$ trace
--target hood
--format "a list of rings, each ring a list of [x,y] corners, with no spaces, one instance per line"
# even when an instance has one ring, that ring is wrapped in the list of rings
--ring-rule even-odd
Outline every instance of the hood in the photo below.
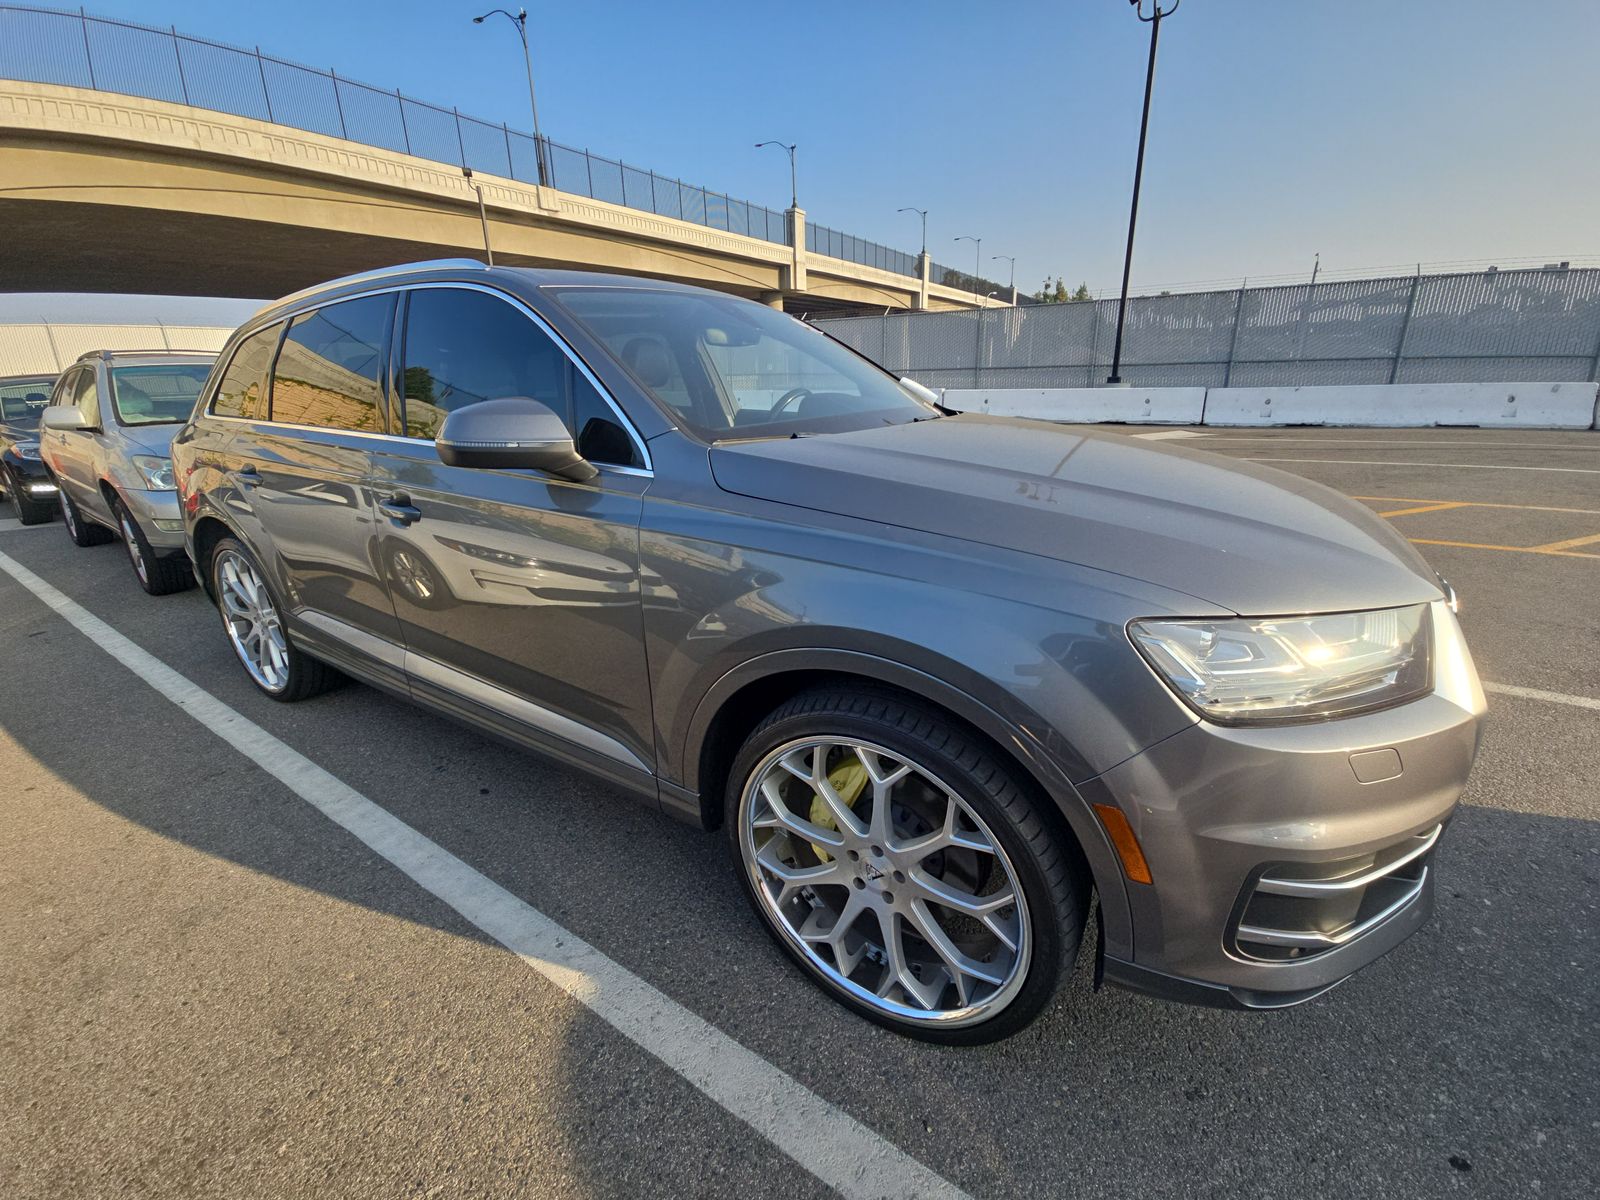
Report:
[[[170,457],[172,440],[183,427],[182,423],[164,423],[144,426],[121,426],[119,431],[128,444],[128,452],[166,457]]]
[[[1367,508],[1319,484],[1281,471],[1170,445],[1035,421],[964,415],[848,433],[715,445],[709,454],[717,485],[732,493],[1021,551],[1149,582],[1250,616],[1340,611],[1418,603],[1440,598],[1437,577],[1410,545]]]

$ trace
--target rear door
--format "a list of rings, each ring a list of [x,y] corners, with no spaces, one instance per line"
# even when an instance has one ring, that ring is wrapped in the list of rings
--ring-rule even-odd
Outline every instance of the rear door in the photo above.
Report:
[[[384,396],[394,295],[386,294],[336,302],[293,318],[284,334],[271,370],[266,420],[252,423],[231,442],[228,457],[263,557],[301,638],[346,655],[358,651],[365,665],[380,664],[400,684],[400,628],[373,559],[374,513],[369,479],[373,449],[386,430]]]
[[[644,492],[649,483],[644,447],[586,370],[524,305],[495,291],[464,285],[420,287],[407,293],[399,348],[403,436],[375,446],[374,478],[379,506],[377,552],[404,635],[411,686],[417,694],[630,782],[645,782],[653,770],[654,750],[642,633],[638,568],[638,529]],[[442,464],[432,441],[448,413],[472,403],[511,396],[537,398],[563,417],[599,476],[581,485],[536,472],[456,468]]]

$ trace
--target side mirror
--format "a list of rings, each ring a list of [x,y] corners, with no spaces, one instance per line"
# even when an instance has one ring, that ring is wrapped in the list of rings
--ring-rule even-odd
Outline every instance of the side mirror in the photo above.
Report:
[[[942,403],[942,393],[926,386],[908,377],[900,377],[899,382],[909,393],[927,403],[937,405]]]
[[[62,432],[85,431],[92,428],[85,415],[80,409],[70,406],[58,405],[45,408],[41,418],[41,424],[46,429]]]
[[[442,462],[452,466],[486,469],[524,469],[541,471],[579,483],[595,477],[597,470],[578,454],[564,422],[547,405],[530,398],[517,396],[485,401],[449,413],[434,442]]]

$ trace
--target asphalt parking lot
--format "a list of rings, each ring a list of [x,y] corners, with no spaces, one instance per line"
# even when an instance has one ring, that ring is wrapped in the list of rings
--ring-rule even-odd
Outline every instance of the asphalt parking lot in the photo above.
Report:
[[[42,592],[0,569],[0,1066],[0,1185],[7,1196],[701,1196],[966,1193],[975,1196],[1593,1196],[1600,1187],[1600,784],[1600,432],[1289,430],[1159,431],[1210,451],[1266,462],[1333,486],[1387,515],[1454,584],[1491,704],[1491,726],[1463,809],[1441,845],[1437,916],[1419,935],[1329,995],[1286,1013],[1247,1015],[1178,1007],[1091,986],[1087,951],[1063,1000],[1018,1038],[974,1051],[927,1047],[875,1029],[828,1001],[789,967],[747,912],[722,843],[588,781],[354,684],[300,706],[273,705],[238,670],[202,592],[152,599],[140,592],[118,544],[77,550],[56,524],[30,529],[0,521],[0,556],[47,586]],[[485,930],[489,911],[531,938],[513,954]],[[451,906],[416,879],[486,882]],[[687,1039],[705,1051],[669,1063],[647,1049]],[[245,723],[213,732],[219,702]]]

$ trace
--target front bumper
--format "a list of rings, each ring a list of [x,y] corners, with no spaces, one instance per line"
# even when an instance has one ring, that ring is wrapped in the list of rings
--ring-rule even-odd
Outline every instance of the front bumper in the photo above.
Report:
[[[143,532],[152,549],[162,558],[186,553],[183,514],[178,495],[175,491],[143,491],[130,489],[118,491],[120,496]]]
[[[1435,685],[1433,693],[1398,708],[1315,724],[1233,728],[1200,722],[1082,786],[1087,801],[1118,806],[1132,827],[1148,862],[1153,884],[1125,883],[1132,920],[1128,945],[1108,938],[1103,971],[1108,981],[1155,994],[1227,1007],[1268,1008],[1301,1002],[1329,989],[1406,938],[1427,920],[1433,904],[1435,842],[1454,810],[1476,754],[1485,708],[1483,694],[1453,614],[1443,603],[1434,605]]]
[[[9,451],[3,458],[5,473],[0,476],[0,489],[8,490],[14,483],[26,497],[41,501],[53,501],[58,490],[42,460],[23,458]]]

